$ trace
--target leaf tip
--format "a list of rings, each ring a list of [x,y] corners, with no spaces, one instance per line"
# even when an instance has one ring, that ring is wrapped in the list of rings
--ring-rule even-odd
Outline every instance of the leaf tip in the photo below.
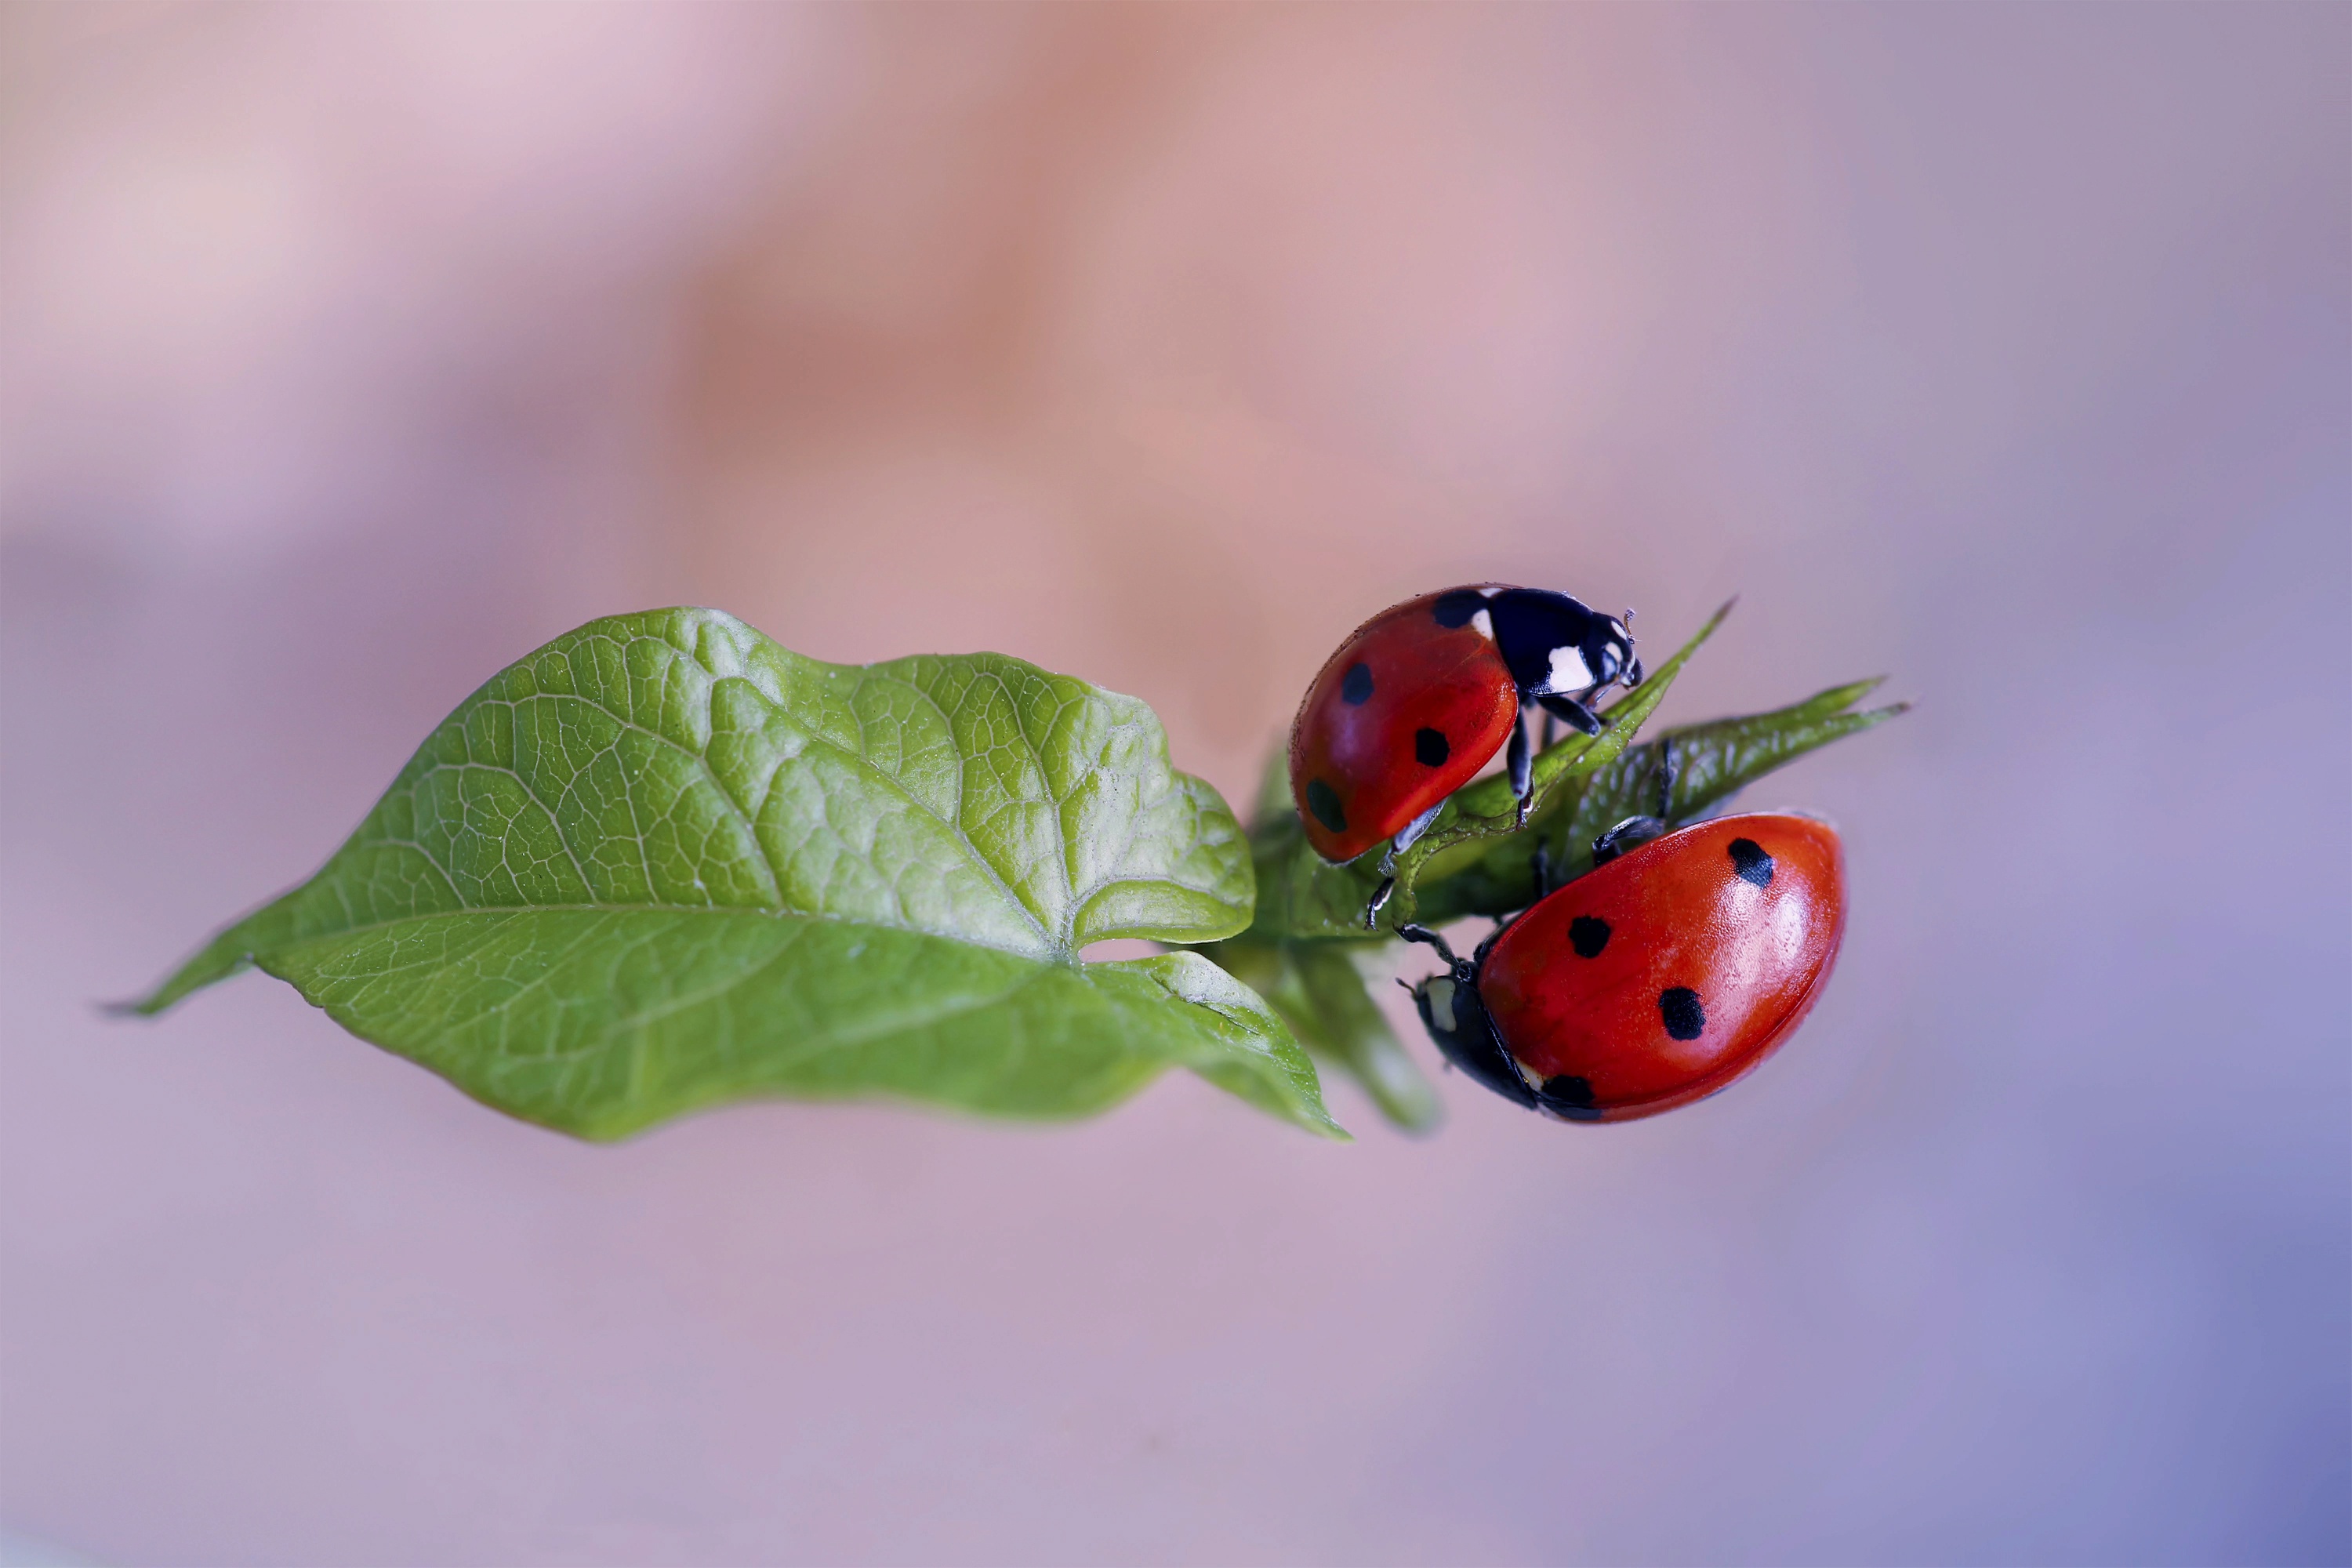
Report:
[[[1316,1135],[1334,1142],[1350,1143],[1356,1141],[1351,1133],[1318,1105],[1319,1114],[1294,1119],[1294,1124]]]

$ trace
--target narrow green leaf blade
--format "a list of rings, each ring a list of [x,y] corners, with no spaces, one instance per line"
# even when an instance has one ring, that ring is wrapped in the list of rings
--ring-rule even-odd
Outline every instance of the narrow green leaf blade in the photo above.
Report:
[[[1163,731],[1146,704],[1000,656],[921,657],[858,668],[797,657],[723,613],[680,608],[599,621],[551,643],[488,681],[434,732],[346,846],[309,882],[226,931],[138,1006],[151,1014],[253,962],[288,980],[360,1035],[420,1060],[502,1110],[587,1136],[617,1136],[690,1108],[751,1093],[885,1094],[1007,1115],[1067,1116],[1102,1108],[1168,1065],[1181,1065],[1299,1124],[1331,1132],[1307,1058],[1265,1005],[1197,956],[1082,966],[1078,949],[1111,936],[1198,943],[1233,935],[1249,921],[1255,883],[1244,837],[1213,788],[1170,767]]]
[[[1526,906],[1533,895],[1532,858],[1539,845],[1549,855],[1556,881],[1574,879],[1591,869],[1591,840],[1619,821],[1657,811],[1663,743],[1672,741],[1678,773],[1666,819],[1676,825],[1695,820],[1729,800],[1739,789],[1810,752],[1908,711],[1907,702],[1859,712],[1848,710],[1881,683],[1873,679],[1834,688],[1784,709],[1687,726],[1629,749],[1607,767],[1568,786],[1524,832],[1483,845],[1476,859],[1424,886],[1422,915],[1433,923],[1475,915],[1499,916]]]

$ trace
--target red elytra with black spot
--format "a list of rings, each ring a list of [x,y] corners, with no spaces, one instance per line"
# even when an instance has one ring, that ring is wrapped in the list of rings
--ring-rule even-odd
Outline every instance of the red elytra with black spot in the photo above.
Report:
[[[1833,965],[1843,931],[1845,898],[1842,848],[1836,832],[1822,822],[1796,816],[1759,814],[1721,818],[1681,829],[1630,851],[1540,900],[1493,942],[1478,970],[1477,992],[1499,1041],[1537,1084],[1569,1089],[1590,1106],[1565,1112],[1574,1120],[1626,1121],[1658,1113],[1713,1093],[1752,1070],[1793,1031],[1813,1005]]]
[[[1443,594],[1433,594],[1393,606],[1364,623],[1335,651],[1309,688],[1294,720],[1290,745],[1291,774],[1307,841],[1322,858],[1336,862],[1352,859],[1391,836],[1474,777],[1508,740],[1519,711],[1519,689],[1489,629],[1470,621],[1450,628],[1440,625],[1433,612]]]

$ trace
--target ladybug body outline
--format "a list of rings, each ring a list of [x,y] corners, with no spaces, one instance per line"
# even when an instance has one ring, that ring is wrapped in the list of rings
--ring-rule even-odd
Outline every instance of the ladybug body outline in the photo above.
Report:
[[[1566,1121],[1621,1121],[1650,1116],[1718,1092],[1756,1068],[1791,1035],[1818,998],[1836,961],[1844,924],[1843,855],[1834,830],[1815,819],[1781,813],[1717,818],[1666,833],[1613,857],[1494,929],[1468,959],[1456,958],[1440,936],[1413,925],[1399,934],[1434,946],[1448,970],[1408,987],[1435,1045],[1465,1074],[1515,1102]]]
[[[1505,746],[1522,823],[1532,800],[1529,708],[1593,734],[1605,723],[1590,705],[1609,685],[1638,686],[1643,674],[1625,622],[1592,610],[1567,595],[1501,584],[1448,589],[1393,605],[1360,626],[1328,659],[1303,698],[1290,731],[1289,761],[1293,795],[1308,843],[1326,862],[1345,863],[1389,840],[1383,870],[1424,831],[1447,796],[1468,782]]]

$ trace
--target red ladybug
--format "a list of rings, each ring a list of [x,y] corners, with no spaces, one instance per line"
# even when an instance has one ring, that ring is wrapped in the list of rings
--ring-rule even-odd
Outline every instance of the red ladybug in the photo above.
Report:
[[[1387,838],[1392,855],[1416,840],[1448,795],[1475,775],[1507,741],[1510,774],[1523,821],[1531,795],[1526,710],[1532,703],[1589,734],[1602,726],[1588,704],[1611,683],[1637,686],[1643,675],[1625,625],[1561,594],[1493,584],[1447,590],[1395,605],[1360,626],[1328,660],[1307,690],[1293,723],[1289,755],[1293,790],[1308,842],[1327,861],[1349,861]]]
[[[1400,934],[1434,946],[1451,970],[1411,988],[1423,1021],[1444,1054],[1477,1081],[1521,1104],[1574,1122],[1626,1121],[1655,1114],[1716,1092],[1754,1068],[1794,1030],[1817,998],[1832,966],[1843,931],[1844,892],[1841,844],[1832,828],[1808,817],[1753,814],[1712,820],[1653,838],[1544,898],[1488,938],[1470,960],[1459,960],[1435,933],[1409,925]],[[1660,825],[1639,817],[1603,837],[1595,855],[1605,856],[1627,832]]]

